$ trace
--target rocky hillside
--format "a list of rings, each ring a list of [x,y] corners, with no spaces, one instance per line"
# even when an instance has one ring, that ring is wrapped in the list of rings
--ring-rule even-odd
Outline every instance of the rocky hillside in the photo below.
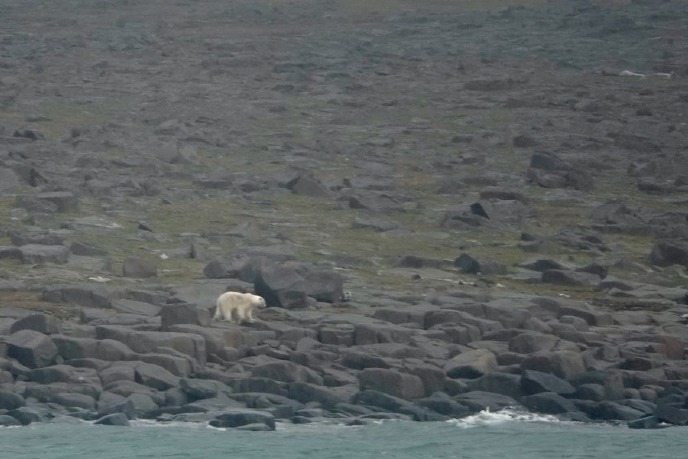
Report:
[[[354,423],[385,417],[436,420],[509,405],[586,420],[625,420],[636,426],[688,423],[686,346],[688,303],[688,5],[682,1],[409,1],[163,1],[46,2],[9,0],[0,13],[0,424],[27,423],[66,415],[118,423],[137,417],[211,422],[215,425],[274,429],[274,418],[301,422],[328,417]],[[209,321],[215,298],[225,290],[256,291],[269,301],[256,323],[239,325]]]

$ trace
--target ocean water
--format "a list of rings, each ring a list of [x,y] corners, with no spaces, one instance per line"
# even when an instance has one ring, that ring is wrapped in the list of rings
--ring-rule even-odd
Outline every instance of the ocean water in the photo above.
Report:
[[[386,421],[374,425],[350,427],[335,424],[319,423],[300,425],[280,424],[275,432],[247,432],[228,429],[217,429],[198,424],[182,423],[163,424],[139,421],[128,427],[97,426],[87,423],[46,423],[23,427],[0,428],[0,458],[43,459],[187,458],[288,459],[294,458],[343,459],[392,458],[396,459],[459,458],[507,458],[512,459],[560,458],[644,459],[665,458],[678,459],[688,457],[688,428],[673,427],[656,430],[634,430],[618,426],[561,422],[549,417],[505,411],[497,413],[482,413],[460,420],[446,422],[420,423],[401,421]]]

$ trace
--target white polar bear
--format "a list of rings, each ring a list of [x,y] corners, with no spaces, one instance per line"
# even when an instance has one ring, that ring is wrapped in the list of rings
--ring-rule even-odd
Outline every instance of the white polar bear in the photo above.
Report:
[[[255,308],[266,308],[266,301],[260,296],[248,293],[244,293],[229,291],[220,295],[216,302],[216,310],[213,319],[218,321],[218,319],[233,322],[240,323],[245,320],[251,323],[254,321],[252,313]]]

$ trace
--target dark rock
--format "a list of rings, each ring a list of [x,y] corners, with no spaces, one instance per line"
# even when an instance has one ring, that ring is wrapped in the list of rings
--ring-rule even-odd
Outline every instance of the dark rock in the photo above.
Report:
[[[593,405],[585,411],[591,418],[608,421],[614,420],[629,421],[639,419],[646,416],[646,414],[639,410],[611,401],[603,401]]]
[[[96,339],[111,339],[122,342],[135,352],[144,354],[157,351],[161,347],[169,347],[192,357],[202,366],[206,363],[206,350],[205,339],[200,335],[188,333],[139,331],[117,326],[98,326],[96,329]]]
[[[152,278],[158,276],[158,268],[157,264],[151,261],[138,258],[128,258],[123,261],[122,268],[123,277],[140,278]]]
[[[0,414],[0,426],[4,427],[17,426],[21,425],[19,421],[10,415]]]
[[[663,267],[678,264],[688,267],[688,245],[680,243],[676,243],[667,241],[659,241],[654,246],[650,254],[650,262],[654,265]]]
[[[33,369],[29,375],[30,380],[41,384],[48,384],[56,382],[69,382],[75,376],[75,368],[67,365],[54,365],[48,367]]]
[[[179,382],[180,387],[184,393],[193,399],[207,399],[215,397],[218,395],[218,383],[214,381],[201,380],[186,378],[182,378]]]
[[[64,191],[57,191],[53,192],[46,192],[37,194],[36,198],[49,202],[57,206],[58,212],[68,212],[77,210],[78,206],[78,201],[76,196],[72,192]]]
[[[521,375],[495,371],[484,375],[478,378],[467,381],[467,389],[470,391],[477,391],[495,393],[505,395],[516,399],[522,395],[521,388]]]
[[[6,341],[8,346],[7,353],[8,356],[16,359],[22,364],[30,368],[38,368],[50,365],[54,362],[55,358],[58,354],[57,348],[50,338],[46,335],[36,331],[30,330],[21,330],[8,337]]]
[[[77,241],[75,241],[69,247],[72,254],[80,256],[102,257],[107,255],[107,251],[104,249],[91,244]]]
[[[159,315],[162,307],[141,301],[121,298],[113,300],[111,305],[112,309],[125,314],[133,314],[152,317]]]
[[[657,408],[655,415],[661,422],[665,422],[673,425],[677,425],[684,426],[688,425],[688,409],[681,408],[677,407],[667,404],[660,404]]]
[[[560,414],[570,412],[578,411],[578,409],[573,402],[565,398],[558,394],[551,392],[543,392],[528,396],[526,396],[521,398],[521,403],[532,411],[548,414]]]
[[[256,366],[252,369],[251,374],[254,377],[259,377],[271,379],[284,382],[297,382],[312,383],[318,385],[322,385],[323,381],[322,377],[309,368],[287,361],[277,361]]]
[[[35,313],[22,318],[13,323],[10,329],[10,333],[14,333],[21,330],[33,330],[48,335],[61,333],[61,324],[59,320],[52,316],[41,313]]]
[[[288,394],[289,398],[296,400],[302,403],[316,402],[322,405],[324,409],[329,409],[340,403],[348,403],[350,396],[340,391],[338,392],[332,389],[307,383],[295,382],[288,385]]]
[[[40,264],[45,263],[66,264],[69,258],[69,251],[66,246],[58,245],[27,244],[19,247],[22,262],[26,264]]]
[[[67,286],[60,286],[50,287],[42,292],[42,299],[46,301],[60,303],[72,303],[87,307],[102,308],[109,308],[111,304],[110,296],[104,288],[96,286],[86,286],[71,285]]]
[[[517,407],[521,405],[516,400],[511,397],[500,394],[491,393],[479,391],[471,391],[454,396],[454,400],[467,407],[474,413],[486,410],[493,411],[498,411],[504,408],[511,407]]]
[[[16,393],[5,390],[0,390],[0,409],[9,411],[18,409],[25,406],[26,404],[25,400],[21,396]]]
[[[262,411],[235,410],[237,411],[229,411],[221,413],[212,420],[210,421],[210,425],[217,428],[235,428],[255,424],[265,425],[270,430],[275,430],[275,419],[272,414]]]
[[[495,355],[491,352],[485,349],[476,349],[459,354],[446,363],[443,368],[446,374],[450,378],[463,378],[474,379],[495,370],[497,366],[497,361]]]
[[[467,407],[459,403],[446,394],[441,392],[438,392],[429,397],[419,400],[415,402],[417,405],[425,407],[443,415],[448,416],[455,419],[464,417],[469,415],[471,412]]]
[[[102,417],[93,422],[97,425],[120,426],[130,426],[129,420],[126,414],[122,413],[112,413],[114,414],[109,414]]]
[[[44,417],[36,410],[32,408],[23,406],[12,410],[7,414],[18,420],[20,424],[25,426],[35,422],[40,422],[44,421]]]
[[[551,269],[543,272],[542,275],[542,282],[546,283],[571,286],[590,285],[597,285],[601,279],[597,274],[576,271]]]
[[[627,422],[627,426],[632,429],[653,429],[662,428],[660,419],[656,415],[651,415],[645,417],[633,420]]]
[[[160,311],[161,325],[161,331],[169,331],[172,326],[180,324],[192,324],[207,327],[210,325],[210,313],[208,309],[199,307],[193,304],[182,303],[163,306]]]
[[[162,391],[175,387],[179,384],[179,378],[160,366],[154,364],[144,363],[138,363],[135,368],[135,381],[140,384]]]
[[[566,381],[552,374],[531,370],[523,370],[521,377],[521,390],[526,395],[531,395],[543,392],[549,392],[558,394],[564,396],[571,395],[576,393],[576,388]]]
[[[361,391],[370,390],[386,393],[393,396],[408,400],[416,399],[425,396],[425,389],[422,380],[417,376],[400,372],[394,369],[369,368],[363,370],[358,374],[359,386]]]
[[[585,366],[580,353],[571,351],[552,351],[548,352],[538,352],[527,357],[521,364],[522,370],[534,370],[546,373],[551,373],[561,378],[567,378],[585,372]]]

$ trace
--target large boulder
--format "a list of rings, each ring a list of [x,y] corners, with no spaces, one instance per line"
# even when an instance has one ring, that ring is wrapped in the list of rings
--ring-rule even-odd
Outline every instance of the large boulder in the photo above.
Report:
[[[312,383],[318,385],[323,385],[323,378],[312,370],[308,368],[289,361],[276,361],[258,365],[251,370],[251,377],[262,377],[284,382],[299,382]]]
[[[139,258],[128,258],[123,261],[122,268],[122,273],[124,277],[137,278],[150,278],[158,276],[158,267],[156,263],[152,261]]]
[[[275,419],[273,415],[267,412],[262,411],[244,410],[234,410],[221,413],[209,422],[211,426],[219,428],[236,428],[249,425],[258,424],[264,425],[270,430],[275,430]]]
[[[198,334],[186,333],[143,331],[133,330],[128,328],[116,326],[98,326],[96,329],[96,339],[111,339],[122,342],[134,351],[142,354],[156,352],[162,347],[169,347],[194,358],[203,367],[206,361],[206,345],[204,337]]]
[[[29,368],[38,368],[51,365],[54,361],[58,354],[57,348],[51,339],[45,334],[32,330],[21,330],[9,336],[6,341],[7,345],[7,355],[15,359],[20,363]]]
[[[27,244],[19,247],[22,262],[26,264],[37,264],[48,263],[65,264],[69,259],[69,250],[66,246],[58,245]]]
[[[306,307],[308,303],[308,297],[325,302],[337,302],[343,298],[343,281],[340,274],[333,270],[318,268],[304,263],[287,262],[283,263],[263,264],[255,275],[254,288],[256,293],[264,298],[269,306],[275,306],[290,309]]]
[[[42,292],[42,299],[46,301],[58,303],[71,303],[86,307],[99,308],[111,308],[111,302],[110,295],[104,287],[88,285],[68,285],[66,286],[57,286],[49,287]]]
[[[57,318],[41,313],[34,313],[19,319],[10,326],[10,333],[14,333],[18,331],[26,329],[36,331],[48,335],[61,333],[61,323]]]
[[[161,329],[168,332],[171,327],[178,324],[189,324],[200,325],[207,328],[210,324],[210,311],[206,308],[201,308],[193,304],[183,303],[178,304],[165,305],[160,311],[161,323]]]
[[[449,378],[462,378],[473,379],[478,378],[496,369],[497,367],[497,360],[494,353],[486,349],[476,349],[459,354],[446,363],[444,367],[444,371]]]
[[[423,382],[420,377],[393,369],[371,368],[362,370],[358,375],[359,385],[361,391],[370,390],[381,392],[404,399],[409,400],[421,398],[425,396],[425,388]]]

